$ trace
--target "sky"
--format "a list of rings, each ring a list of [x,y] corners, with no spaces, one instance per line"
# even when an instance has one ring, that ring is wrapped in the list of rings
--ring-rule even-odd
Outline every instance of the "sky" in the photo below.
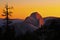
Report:
[[[24,19],[28,16],[33,12],[38,12],[42,17],[46,17],[51,16],[60,17],[60,0],[0,0],[0,14],[0,18],[3,18],[3,16],[1,16],[2,12],[3,14],[3,9],[6,9],[4,8],[7,3],[8,3],[9,7],[12,7],[13,5],[13,9],[9,10],[13,12],[11,18],[18,18],[16,19],[20,18],[18,19]]]

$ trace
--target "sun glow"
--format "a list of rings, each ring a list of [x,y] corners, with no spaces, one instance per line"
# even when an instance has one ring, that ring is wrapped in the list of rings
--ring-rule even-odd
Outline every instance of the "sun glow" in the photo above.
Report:
[[[13,11],[11,18],[17,18],[24,19],[31,14],[31,13],[36,11],[40,13],[42,16],[43,17],[51,16],[60,17],[60,0],[17,0],[19,1],[15,0],[9,0],[8,3],[9,5],[14,7],[12,11]],[[1,3],[0,10],[0,19],[2,17],[3,19],[3,16],[1,16],[2,13],[6,2],[7,0],[6,1],[2,0],[0,0],[0,5]]]

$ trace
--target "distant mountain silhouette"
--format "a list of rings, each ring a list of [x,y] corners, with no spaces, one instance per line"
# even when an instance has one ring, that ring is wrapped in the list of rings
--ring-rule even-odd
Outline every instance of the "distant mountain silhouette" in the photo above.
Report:
[[[4,21],[1,17],[0,19],[0,27],[5,24],[3,24],[4,22]]]
[[[56,17],[48,17],[44,18],[44,24],[48,26],[53,25],[60,26],[60,18]]]

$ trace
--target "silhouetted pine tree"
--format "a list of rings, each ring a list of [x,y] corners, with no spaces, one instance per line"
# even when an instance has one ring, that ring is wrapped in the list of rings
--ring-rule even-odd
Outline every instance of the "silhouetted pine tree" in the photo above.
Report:
[[[11,38],[14,31],[14,26],[11,30],[9,25],[11,22],[9,18],[9,15],[10,17],[12,12],[7,11],[12,8],[7,7],[9,6],[7,4],[5,7],[5,11],[4,9],[3,12],[2,16],[5,16],[5,19],[3,19],[7,22],[5,22],[5,26],[6,32],[5,30],[4,38],[8,40],[9,39]],[[12,33],[12,31],[13,31],[13,32]]]

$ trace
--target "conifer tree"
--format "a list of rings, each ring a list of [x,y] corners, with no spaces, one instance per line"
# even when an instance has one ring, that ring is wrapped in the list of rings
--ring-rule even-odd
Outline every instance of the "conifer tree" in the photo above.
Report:
[[[2,16],[5,16],[5,19],[4,20],[6,21],[4,27],[5,25],[6,32],[5,30],[4,38],[10,38],[11,34],[11,30],[9,25],[11,22],[9,17],[9,15],[10,17],[12,12],[8,9],[12,9],[14,7],[8,7],[8,5],[5,5],[5,10],[3,10],[3,12]],[[14,31],[14,28],[13,29]]]

